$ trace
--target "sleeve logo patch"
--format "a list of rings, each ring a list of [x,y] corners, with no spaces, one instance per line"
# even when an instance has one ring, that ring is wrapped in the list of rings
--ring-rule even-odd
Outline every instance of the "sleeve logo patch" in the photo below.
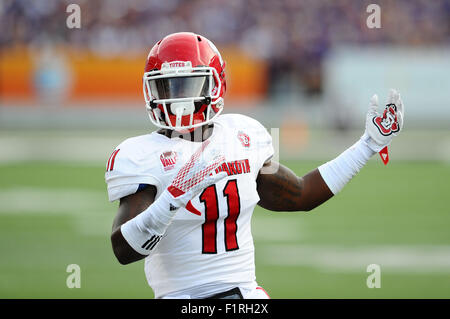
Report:
[[[243,131],[239,131],[237,136],[241,143],[243,147],[250,147],[250,139],[248,135],[249,134],[244,133]]]
[[[160,155],[160,160],[163,166],[164,171],[167,171],[172,169],[175,167],[177,160],[178,157],[176,152],[172,151],[168,151],[163,153]]]
[[[373,122],[376,126],[382,135],[386,136],[390,135],[399,131],[399,126],[396,112],[397,110],[395,104],[388,104],[385,109],[382,115],[383,116],[375,117],[373,118]]]

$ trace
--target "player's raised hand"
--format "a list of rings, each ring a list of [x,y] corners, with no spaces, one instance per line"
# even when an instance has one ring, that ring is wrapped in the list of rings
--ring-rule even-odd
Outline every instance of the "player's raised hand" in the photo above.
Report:
[[[370,100],[369,109],[366,118],[365,131],[362,138],[374,152],[378,152],[391,143],[393,137],[400,133],[403,127],[404,107],[399,92],[393,89],[391,89],[388,97],[386,106],[381,114],[378,111],[378,97],[375,93]]]
[[[227,172],[221,172],[217,174],[214,174],[215,169],[225,161],[225,158],[219,150],[211,146],[209,148],[210,141],[206,139],[191,157],[180,169],[167,190],[173,198],[174,206],[177,207],[185,206],[190,200],[199,194],[202,190],[215,183],[227,176]]]

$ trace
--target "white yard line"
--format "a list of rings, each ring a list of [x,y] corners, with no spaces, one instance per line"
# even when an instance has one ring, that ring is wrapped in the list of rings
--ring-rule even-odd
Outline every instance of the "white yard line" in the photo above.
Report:
[[[103,210],[107,209],[108,198],[105,185],[105,192],[77,189],[63,189],[24,187],[0,189],[0,214],[16,214],[21,213],[26,214],[30,213],[61,214],[77,214],[86,215],[91,210]]]
[[[80,162],[91,161],[106,162],[114,149],[122,140],[116,138],[94,137],[84,137],[76,136],[70,137],[53,134],[52,135],[22,136],[4,136],[0,137],[0,162],[9,162],[29,160],[42,160],[71,161]]]
[[[117,208],[117,204],[110,204],[107,197],[106,186],[105,184],[105,192],[79,189],[65,189],[33,188],[29,187],[4,189],[0,189],[0,215],[17,215],[22,214],[33,215],[29,218],[38,218],[41,216],[53,215],[68,216],[73,219],[73,224],[77,231],[84,235],[104,236],[109,234],[114,216]]]
[[[259,258],[259,260],[267,264],[279,266],[302,266],[316,268],[322,271],[337,272],[365,272],[368,265],[372,264],[376,264],[380,266],[382,270],[389,272],[418,273],[428,273],[432,272],[441,273],[450,273],[450,245],[444,245],[440,246],[432,245],[381,245],[371,246],[367,245],[350,247],[350,246],[319,245],[282,244],[278,245],[266,245],[257,247],[256,253]]]

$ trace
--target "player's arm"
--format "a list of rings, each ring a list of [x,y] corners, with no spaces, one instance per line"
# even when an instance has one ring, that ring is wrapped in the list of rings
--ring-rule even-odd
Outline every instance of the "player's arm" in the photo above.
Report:
[[[389,144],[394,136],[399,133],[403,125],[404,106],[399,93],[391,89],[386,107],[383,114],[377,114],[378,98],[375,94],[371,99],[366,119],[366,127],[364,135],[353,145],[337,157],[302,177],[298,176],[290,170],[282,165],[272,162],[267,163],[260,172],[257,179],[257,188],[260,198],[258,205],[269,210],[278,211],[308,211],[320,205],[339,192],[359,171],[371,157]],[[265,172],[276,172],[274,173],[263,173]]]
[[[190,200],[195,197],[204,189],[228,175],[224,172],[212,174],[217,167],[223,163],[225,159],[219,150],[209,147],[210,140],[206,140],[179,170],[169,187],[162,191],[158,198],[156,198],[156,189],[151,187],[121,199],[119,210],[114,223],[111,239],[114,253],[121,264],[127,264],[141,259],[149,255],[159,243],[180,207],[185,207]]]
[[[270,174],[259,174],[257,180],[257,190],[260,197],[260,201],[258,205],[266,209],[274,211],[309,211],[331,198],[333,194],[330,190],[317,169],[314,170],[302,177],[298,177],[295,173],[288,168],[280,164],[270,161],[264,165],[266,169],[276,170],[276,173]]]
[[[118,211],[114,220],[112,229],[111,240],[113,251],[116,257],[121,264],[128,264],[145,258],[146,256],[135,251],[129,244],[123,236],[121,230],[121,226],[125,223],[134,218],[144,211],[154,202],[157,190],[155,186],[149,185],[148,187],[134,194],[129,195],[122,198],[120,200]]]

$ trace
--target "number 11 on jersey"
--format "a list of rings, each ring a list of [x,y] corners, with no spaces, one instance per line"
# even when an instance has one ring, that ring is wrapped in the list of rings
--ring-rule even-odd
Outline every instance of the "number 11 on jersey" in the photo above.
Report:
[[[200,201],[204,203],[205,207],[205,221],[202,227],[202,253],[209,254],[213,254],[217,253],[217,241],[218,237],[217,230],[217,221],[219,218],[218,197],[217,190],[215,185],[211,185],[203,191],[200,197]],[[239,193],[237,185],[237,180],[233,179],[228,181],[223,190],[223,195],[227,201],[227,216],[224,220],[224,240],[226,252],[239,249],[237,239],[237,221],[240,211],[240,202]]]

